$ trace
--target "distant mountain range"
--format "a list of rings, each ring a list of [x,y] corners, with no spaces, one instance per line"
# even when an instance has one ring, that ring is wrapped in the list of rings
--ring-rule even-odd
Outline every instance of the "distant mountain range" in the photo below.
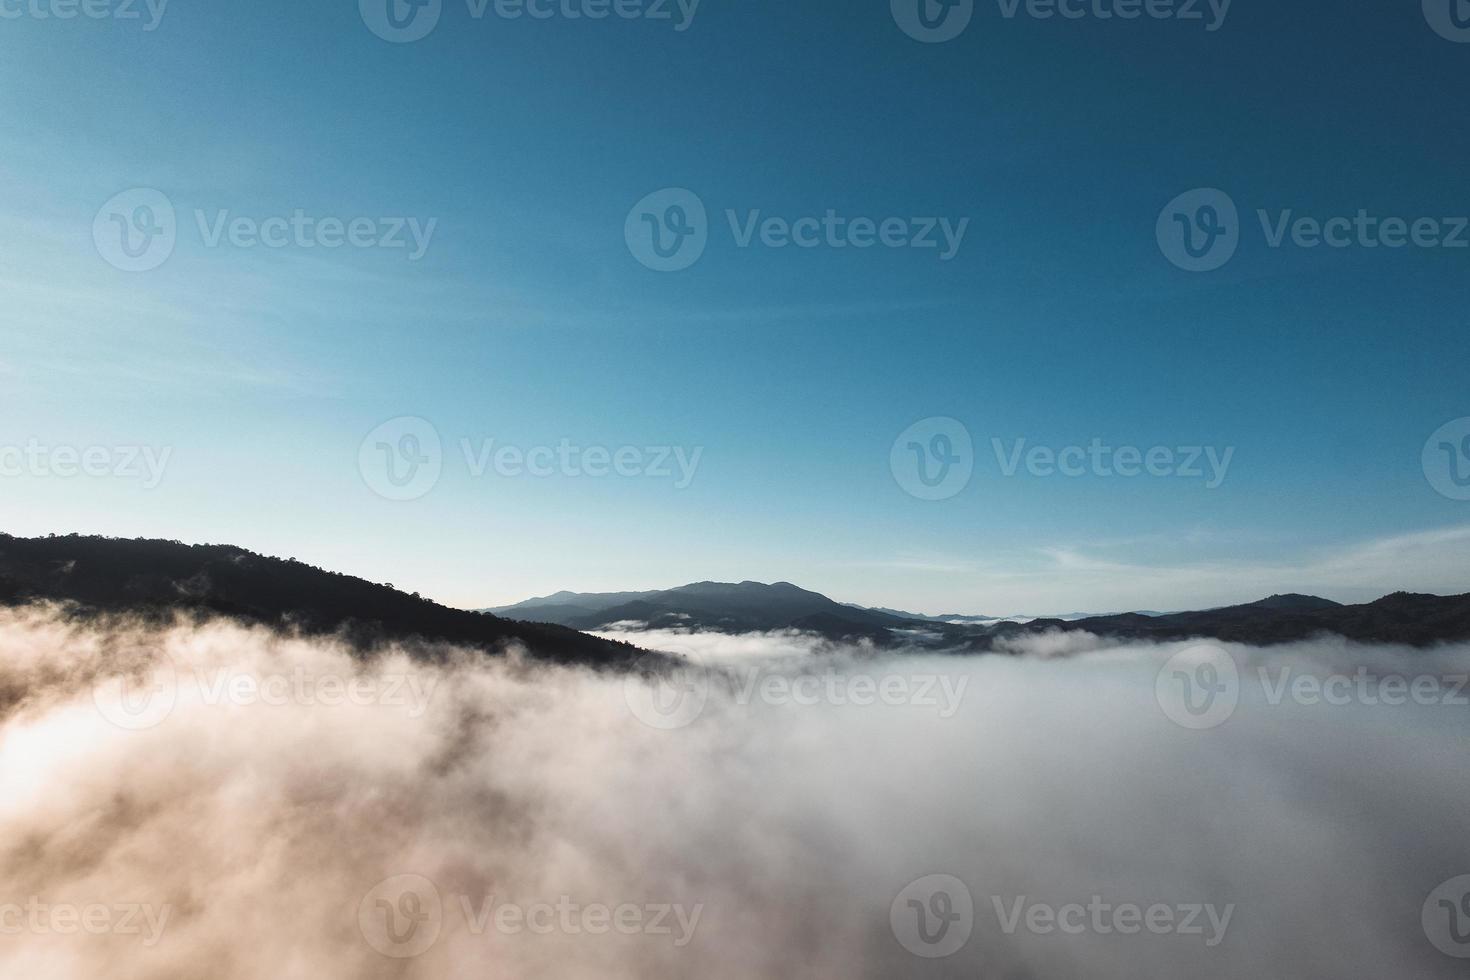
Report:
[[[661,591],[592,594],[566,592],[484,611],[494,615],[557,624],[580,630],[592,630],[620,623],[636,623],[645,628],[685,628],[736,633],[793,629],[842,638],[867,637],[887,643],[890,631],[912,627],[914,621],[887,612],[842,605],[825,596],[785,582],[765,584],[748,581],[736,584],[701,582]]]
[[[501,651],[508,642],[522,643],[533,656],[558,662],[620,667],[636,663],[644,650],[584,633],[628,623],[633,628],[675,628],[732,633],[794,630],[882,646],[969,652],[992,651],[1001,640],[1053,630],[1079,630],[1122,639],[1170,640],[1208,638],[1262,645],[1300,640],[1328,632],[1357,640],[1423,646],[1443,641],[1470,640],[1470,595],[1446,597],[1399,593],[1356,606],[1305,595],[1278,595],[1247,604],[1200,611],[1160,614],[1140,612],[1078,618],[1002,619],[971,615],[933,617],[844,604],[787,582],[697,583],[667,590],[599,594],[561,593],[480,612],[450,608],[393,587],[226,545],[187,545],[172,541],[70,536],[23,538],[0,534],[0,606],[43,601],[62,602],[77,617],[124,612],[153,618],[218,615],[310,634],[334,634],[367,650],[389,640],[421,639]]]
[[[734,633],[794,629],[835,639],[866,640],[882,646],[902,645],[974,651],[992,650],[998,640],[1055,630],[1080,630],[1114,638],[1168,640],[1201,637],[1262,645],[1300,640],[1328,632],[1363,641],[1426,645],[1442,641],[1470,639],[1470,595],[1446,597],[1397,593],[1367,604],[1345,605],[1317,597],[1297,594],[1275,595],[1252,603],[1200,611],[1169,613],[1145,612],[1001,619],[976,615],[931,616],[845,604],[785,582],[769,585],[753,582],[730,584],[704,582],[661,591],[595,594],[565,592],[491,610],[492,614],[559,624],[581,630],[605,629],[616,624]]]
[[[82,618],[102,613],[130,613],[156,618],[178,613],[228,616],[247,622],[317,634],[336,634],[366,650],[386,640],[423,639],[498,650],[508,641],[523,643],[532,656],[559,662],[615,666],[632,663],[645,653],[630,645],[608,641],[556,625],[514,622],[474,612],[449,608],[392,587],[316,568],[294,560],[265,557],[236,547],[220,545],[185,545],[174,541],[89,537],[73,535],[26,539],[0,534],[0,605],[16,605],[38,600],[65,602]]]

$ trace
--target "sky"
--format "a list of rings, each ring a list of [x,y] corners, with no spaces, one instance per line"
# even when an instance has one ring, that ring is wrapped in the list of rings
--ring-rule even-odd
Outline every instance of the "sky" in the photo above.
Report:
[[[228,4],[219,0],[0,0],[0,132],[0,491],[12,534],[82,532],[228,543],[357,575],[470,608],[554,592],[661,588],[699,580],[790,580],[841,599],[936,613],[1023,614],[1201,607],[1297,590],[1358,602],[1392,591],[1470,591],[1470,401],[1465,388],[1470,135],[1460,103],[1470,61],[1470,36],[1445,4],[1064,2],[1065,18],[1041,3],[854,3],[454,0]]]

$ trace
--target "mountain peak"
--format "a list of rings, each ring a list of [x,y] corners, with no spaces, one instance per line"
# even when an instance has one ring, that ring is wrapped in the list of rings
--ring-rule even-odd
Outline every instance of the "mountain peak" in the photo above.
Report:
[[[1326,609],[1341,608],[1341,604],[1324,598],[1296,593],[1276,594],[1248,605],[1258,608],[1279,610],[1288,609]]]

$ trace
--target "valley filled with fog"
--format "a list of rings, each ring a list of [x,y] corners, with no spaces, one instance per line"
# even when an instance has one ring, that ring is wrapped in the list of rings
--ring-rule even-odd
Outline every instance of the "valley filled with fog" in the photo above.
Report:
[[[57,978],[537,977],[780,976],[1065,978],[1134,977],[1458,977],[1464,916],[1453,879],[1469,873],[1466,645],[1417,650],[1325,640],[1261,649],[1225,644],[1129,644],[1076,633],[1030,637],[988,657],[876,650],[789,632],[733,635],[628,629],[611,637],[675,655],[632,673],[540,664],[514,646],[501,658],[450,646],[396,644],[365,660],[348,645],[220,621],[167,626],[123,618],[73,620],[52,606],[0,609],[0,845],[8,905],[0,908],[0,974]]]

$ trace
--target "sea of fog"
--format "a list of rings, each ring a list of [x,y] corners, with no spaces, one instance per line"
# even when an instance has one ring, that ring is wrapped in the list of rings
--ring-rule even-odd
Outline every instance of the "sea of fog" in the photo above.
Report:
[[[622,675],[540,665],[517,649],[498,659],[445,647],[394,649],[364,662],[334,640],[292,638],[224,622],[163,628],[124,620],[75,622],[48,608],[0,611],[0,976],[77,980],[403,978],[920,977],[1021,978],[1453,978],[1470,970],[1470,646],[1417,651],[1325,640],[1263,650],[1231,645],[1107,643],[1083,634],[1043,636],[990,656],[961,657],[848,647],[794,634],[728,636],[628,629],[617,637],[674,654],[683,666]]]

